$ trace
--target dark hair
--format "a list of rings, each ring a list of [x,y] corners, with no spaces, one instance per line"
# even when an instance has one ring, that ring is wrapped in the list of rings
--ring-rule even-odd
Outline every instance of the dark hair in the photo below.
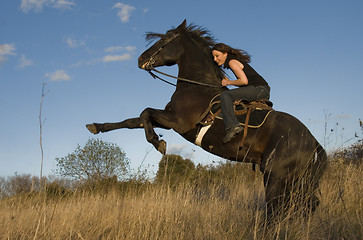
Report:
[[[250,56],[246,51],[239,49],[235,49],[223,43],[218,43],[213,46],[212,51],[215,50],[219,51],[223,53],[226,53],[230,56],[228,57],[233,57],[240,61],[247,63],[251,62],[250,61]]]

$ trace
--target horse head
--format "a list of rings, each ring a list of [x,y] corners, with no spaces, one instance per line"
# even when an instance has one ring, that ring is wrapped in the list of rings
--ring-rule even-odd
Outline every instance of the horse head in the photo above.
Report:
[[[192,82],[216,87],[220,87],[220,81],[224,76],[224,72],[213,60],[211,50],[215,43],[214,39],[210,33],[205,29],[191,24],[187,27],[185,19],[179,26],[168,31],[164,34],[156,33],[146,33],[146,40],[150,40],[159,39],[151,47],[141,54],[138,60],[138,64],[139,68],[149,71],[153,70],[156,71],[154,67],[165,66],[169,66],[178,64],[179,70],[179,80],[183,78],[194,80]]]
[[[149,33],[146,34],[146,40],[152,40],[156,38],[161,38],[143,53],[142,53],[138,59],[138,64],[139,68],[146,70],[150,70],[155,67],[162,66],[171,66],[176,64],[177,59],[182,55],[182,49],[178,46],[180,46],[181,35],[180,32],[186,28],[186,20],[184,20],[182,24],[175,29],[170,30],[165,33],[167,34]]]

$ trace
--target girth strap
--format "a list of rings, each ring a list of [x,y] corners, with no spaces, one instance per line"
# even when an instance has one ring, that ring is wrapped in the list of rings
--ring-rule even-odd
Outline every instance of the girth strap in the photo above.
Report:
[[[245,139],[247,135],[248,129],[248,125],[250,117],[252,111],[252,107],[249,107],[247,113],[245,122],[244,131],[243,137],[239,145],[239,149],[241,149],[245,140]]]

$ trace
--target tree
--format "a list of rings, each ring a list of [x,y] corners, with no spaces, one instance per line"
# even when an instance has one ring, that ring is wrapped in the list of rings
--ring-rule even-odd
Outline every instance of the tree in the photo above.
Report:
[[[184,181],[192,176],[192,175],[195,171],[195,166],[194,164],[191,160],[187,159],[183,159],[181,156],[177,155],[172,154],[168,155],[164,155],[162,158],[159,163],[159,167],[156,176],[156,182],[166,182],[170,184],[172,187],[172,185],[176,185],[180,182]]]
[[[56,158],[57,166],[56,172],[62,176],[76,180],[85,180],[99,182],[105,179],[113,178],[115,176],[121,178],[128,172],[129,166],[129,161],[126,157],[126,155],[116,144],[110,143],[97,139],[89,139],[85,146],[82,148],[78,145],[75,151],[64,157]]]

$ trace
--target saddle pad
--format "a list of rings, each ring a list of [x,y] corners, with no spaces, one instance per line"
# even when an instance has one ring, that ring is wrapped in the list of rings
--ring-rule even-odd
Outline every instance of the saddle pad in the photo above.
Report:
[[[255,128],[257,128],[261,126],[264,122],[269,114],[269,113],[273,111],[273,109],[262,109],[256,108],[251,111],[251,113],[248,124],[248,127]],[[214,115],[216,117],[214,118],[222,119],[220,102],[220,95],[217,95],[211,100],[210,105],[210,114]],[[244,107],[243,105],[234,105],[235,110],[235,114],[239,122],[243,125],[245,125],[246,115],[247,117],[247,112]]]

